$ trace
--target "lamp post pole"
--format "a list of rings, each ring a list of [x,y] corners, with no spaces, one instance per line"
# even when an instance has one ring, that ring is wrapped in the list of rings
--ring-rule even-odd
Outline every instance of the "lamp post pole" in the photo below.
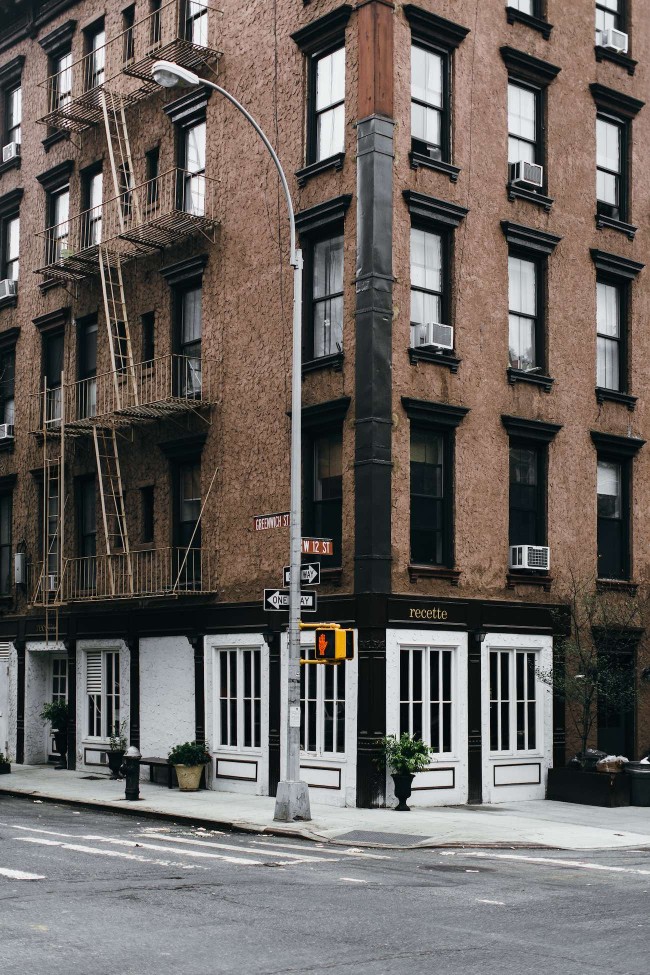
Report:
[[[292,350],[290,477],[290,571],[288,648],[286,674],[287,685],[286,733],[284,778],[278,784],[274,816],[275,821],[311,820],[308,785],[300,779],[300,603],[301,527],[301,402],[302,330],[302,252],[296,245],[295,215],[287,180],[278,156],[261,127],[249,112],[227,91],[212,81],[200,78],[192,72],[171,62],[159,61],[152,67],[152,74],[157,82],[166,88],[180,83],[188,86],[203,85],[212,89],[227,99],[251,124],[265,145],[276,167],[287,203],[290,227],[290,263],[294,271]]]

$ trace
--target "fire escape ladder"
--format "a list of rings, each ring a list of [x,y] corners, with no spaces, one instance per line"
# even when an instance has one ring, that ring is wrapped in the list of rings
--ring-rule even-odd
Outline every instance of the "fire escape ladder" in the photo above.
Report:
[[[100,248],[100,272],[112,367],[116,410],[121,409],[123,405],[138,405],[138,392],[135,372],[120,256],[117,252],[111,251],[107,245]],[[122,404],[123,396],[127,401]]]
[[[127,591],[133,593],[133,577],[125,511],[123,489],[117,442],[115,430],[96,427],[93,430],[106,548],[111,593],[115,594],[117,580],[114,572],[119,571],[120,579],[119,591],[123,592],[126,584]]]
[[[127,214],[130,223],[140,224],[141,215],[138,192],[133,188],[134,178],[134,169],[123,101],[120,97],[110,90],[102,89],[101,99],[114,188],[116,197],[124,197],[118,203],[118,216],[121,231],[124,231],[125,218]]]

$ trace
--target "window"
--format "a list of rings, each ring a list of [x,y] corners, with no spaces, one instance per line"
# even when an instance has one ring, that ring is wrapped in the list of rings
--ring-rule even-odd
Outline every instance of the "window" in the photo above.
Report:
[[[162,0],[149,0],[150,36],[150,42],[153,47],[160,44],[162,35],[161,22],[161,14]]]
[[[123,49],[123,60],[126,64],[134,58],[134,37],[135,9],[135,5],[131,5],[125,9],[122,13]]]
[[[624,157],[626,145],[625,125],[619,121],[599,115],[597,121],[597,212],[616,219],[625,219],[625,187]]]
[[[106,739],[110,736],[119,732],[121,712],[120,677],[120,655],[118,651],[86,651],[86,662],[87,737]]]
[[[620,30],[624,29],[623,14],[623,8],[624,0],[596,0],[595,9],[595,25],[597,33],[596,37],[597,43],[600,39],[600,32],[606,30],[613,29]]]
[[[208,6],[201,0],[185,0],[185,38],[193,44],[203,46],[207,46],[208,40]]]
[[[21,144],[22,101],[22,90],[20,84],[5,92],[5,123],[4,144],[15,142]]]
[[[40,541],[44,543],[45,553],[45,595],[49,600],[59,585],[60,555],[60,521],[61,511],[59,489],[59,468],[50,468],[49,475],[45,481],[45,488],[47,501],[45,525],[46,536],[43,541],[41,530]],[[41,494],[41,502],[44,495]],[[42,504],[38,507],[42,510]]]
[[[83,249],[95,246],[101,242],[102,234],[102,204],[103,174],[101,169],[84,174],[82,181],[82,238],[81,245]]]
[[[0,350],[0,423],[13,425],[15,421],[15,348]]]
[[[2,223],[2,260],[1,277],[5,279],[9,279],[13,281],[18,281],[19,273],[19,250],[20,228],[19,216],[17,214],[6,219]]]
[[[201,216],[205,214],[205,189],[206,147],[206,121],[201,121],[186,128],[183,133],[184,144],[183,149],[184,186],[183,193],[183,208],[192,215]]]
[[[154,506],[155,490],[153,485],[140,488],[141,512],[141,541],[144,543],[150,543],[154,541]]]
[[[341,755],[345,753],[346,709],[346,679],[347,665],[344,663],[334,666],[305,665],[300,668],[301,690],[301,715],[300,746],[302,751],[317,755],[332,754]],[[309,646],[305,645],[301,651],[305,658],[313,659],[315,655],[313,640]]]
[[[201,489],[200,482],[201,470],[200,461],[179,464],[178,473],[178,499],[177,544],[182,547],[186,547],[191,544],[192,548],[200,548],[201,542],[201,530],[199,520],[201,505]]]
[[[12,584],[12,561],[13,557],[12,546],[12,493],[1,493],[0,498],[0,595],[7,595],[11,592]]]
[[[309,533],[316,537],[333,539],[333,556],[321,557],[322,568],[342,565],[342,432],[330,432],[315,436],[311,443],[312,458],[311,462],[312,480],[306,483],[308,494],[306,501],[306,521],[309,526]]]
[[[511,444],[509,454],[509,545],[544,545],[546,541],[545,518],[546,474],[545,453],[535,448]]]
[[[597,465],[597,507],[598,521],[597,532],[598,554],[598,577],[608,579],[623,579],[628,577],[629,573],[627,549],[629,529],[628,521],[627,470],[622,463],[613,459],[599,458]]]
[[[128,162],[123,162],[118,169],[118,180],[120,192],[120,206],[122,214],[125,218],[131,214],[132,206],[133,177]]]
[[[153,207],[157,204],[159,196],[159,147],[157,146],[145,152],[145,179],[147,184],[146,193],[146,206]]]
[[[313,326],[313,359],[341,352],[343,340],[343,249],[344,239],[342,233],[316,241],[312,244],[311,257],[312,270],[311,315]]]
[[[96,483],[94,477],[80,479],[78,483],[77,504],[77,538],[79,561],[77,565],[77,591],[90,591],[95,589],[96,583],[96,562],[95,557],[97,553],[96,542],[97,531],[96,510]]]
[[[541,93],[531,88],[509,81],[508,86],[508,160],[509,164],[521,161],[540,164],[539,127],[540,105]]]
[[[155,358],[155,313],[152,311],[142,314],[141,319],[142,351],[142,362],[149,363]]]
[[[535,8],[536,4],[536,0],[509,0],[508,5],[522,13],[532,16],[538,15]]]
[[[252,648],[228,648],[217,651],[219,680],[219,746],[241,749],[261,747],[261,650]]]
[[[345,151],[345,47],[341,46],[334,50],[312,60],[312,100],[313,106],[311,122],[312,134],[312,163],[323,160]]]
[[[60,332],[43,335],[43,377],[46,390],[45,415],[45,423],[59,426],[61,419],[61,386],[64,356],[64,334]]]
[[[447,319],[445,285],[444,277],[446,241],[441,234],[427,231],[413,226],[410,233],[410,268],[411,284],[410,307],[410,322],[413,334],[411,343],[413,347],[423,344],[429,344],[422,326],[432,323],[445,323]]]
[[[201,352],[202,330],[202,286],[198,285],[180,291],[176,298],[177,304],[176,348],[178,352],[174,380],[178,395],[189,397],[200,397],[202,386],[202,367]]]
[[[408,733],[430,745],[436,754],[452,754],[456,747],[453,731],[455,717],[452,690],[454,658],[454,650],[435,647],[402,647],[400,651],[400,734]]]
[[[97,347],[98,327],[97,320],[94,315],[91,319],[83,319],[78,324],[78,377],[79,381],[77,385],[77,417],[82,418],[95,417],[97,410]]]
[[[63,261],[69,256],[69,243],[68,239],[69,231],[69,187],[65,186],[52,193],[48,194],[48,220],[49,232],[47,240],[47,263],[51,264]]]
[[[606,281],[597,281],[597,386],[612,390],[622,390],[623,345],[622,340],[622,296],[620,287]]]
[[[99,24],[85,32],[85,39],[86,51],[84,79],[84,90],[88,91],[104,83],[105,77],[105,52],[106,37],[103,20]]]
[[[448,161],[449,157],[448,66],[448,61],[445,56],[415,44],[411,48],[411,133],[413,150],[428,155],[433,159]]]
[[[537,724],[538,720],[536,672],[538,655],[535,650],[490,650],[489,659],[490,703],[489,710],[490,732],[490,752],[517,754],[523,752],[533,752],[537,750]]]
[[[63,109],[70,104],[72,97],[72,54],[70,49],[58,53],[52,60],[51,65],[50,89],[51,97],[51,110]]]
[[[509,283],[509,366],[525,372],[535,370],[541,366],[539,353],[541,329],[538,314],[539,269],[536,262],[511,253],[508,259]]]

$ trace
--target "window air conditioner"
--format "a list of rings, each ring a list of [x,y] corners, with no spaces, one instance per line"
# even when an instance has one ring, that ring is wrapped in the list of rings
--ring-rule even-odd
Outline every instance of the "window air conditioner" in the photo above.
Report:
[[[545,546],[525,545],[516,545],[510,546],[509,553],[509,569],[522,569],[544,571],[548,571],[550,567],[550,548]]]
[[[515,162],[510,164],[510,183],[540,189],[543,185],[543,166],[524,161]]]
[[[56,574],[48,574],[45,579],[46,585],[46,591],[49,593],[55,593],[58,588],[58,578]]]
[[[453,350],[454,328],[451,326],[433,322],[433,323],[416,324],[411,326],[411,348],[431,347],[432,346],[441,349]]]
[[[21,145],[17,142],[11,142],[2,147],[2,161],[7,162],[20,156],[21,152]]]
[[[623,54],[626,54],[628,50],[628,34],[622,31],[612,28],[598,31],[596,35],[596,44],[604,49]]]
[[[0,426],[0,441],[14,438],[14,424],[8,423],[2,423]]]
[[[0,299],[17,295],[17,281],[10,279],[2,279],[0,282]]]

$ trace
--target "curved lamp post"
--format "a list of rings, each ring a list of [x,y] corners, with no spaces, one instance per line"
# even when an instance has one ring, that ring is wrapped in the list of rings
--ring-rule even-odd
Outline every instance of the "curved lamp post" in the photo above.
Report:
[[[201,85],[213,89],[226,98],[251,124],[265,145],[276,167],[286,199],[290,225],[290,263],[294,270],[293,322],[290,477],[290,579],[289,602],[289,639],[287,668],[288,690],[286,736],[285,778],[278,783],[274,819],[280,821],[311,820],[308,785],[300,779],[300,577],[301,551],[301,380],[302,336],[301,332],[302,274],[303,263],[301,250],[296,247],[295,215],[286,177],[276,153],[261,127],[245,108],[225,89],[172,62],[158,61],[153,65],[152,74],[155,81],[163,87],[189,87]]]

